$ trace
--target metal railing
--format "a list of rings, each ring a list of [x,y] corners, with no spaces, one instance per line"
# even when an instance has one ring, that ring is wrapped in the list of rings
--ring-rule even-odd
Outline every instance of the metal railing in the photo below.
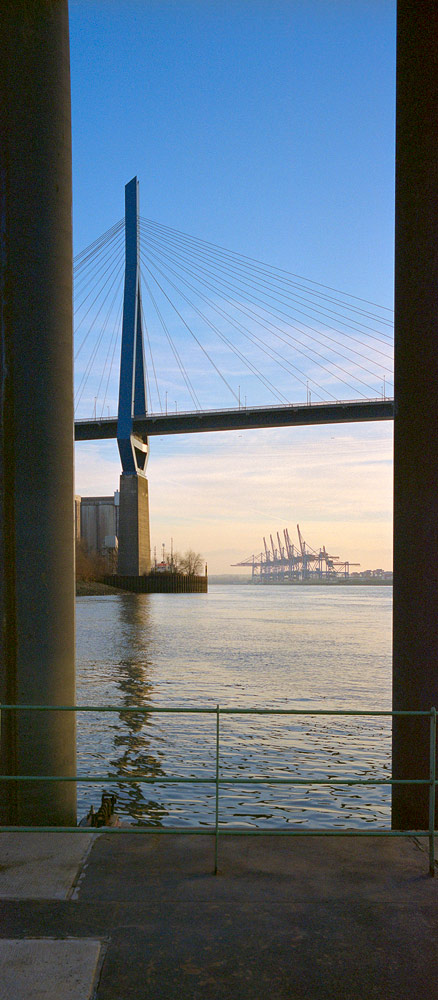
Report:
[[[317,407],[350,405],[366,403],[393,403],[394,399],[391,395],[383,394],[379,396],[362,399],[341,399],[306,402],[292,402],[278,404],[249,406],[242,403],[237,407],[220,407],[212,409],[167,411],[164,413],[160,411],[150,411],[145,413],[145,418],[152,420],[160,419],[164,416],[196,417],[201,413],[206,415],[218,413],[229,414],[247,410],[248,411],[262,412],[267,409],[274,411],[278,411],[288,408]],[[116,414],[108,417],[91,417],[75,418],[75,424],[117,422],[118,418]]]
[[[142,706],[74,706],[0,705],[0,711],[67,712],[80,712],[193,715],[213,715],[215,719],[215,774],[208,777],[152,776],[140,773],[135,775],[102,774],[98,775],[0,775],[0,782],[71,782],[125,784],[198,784],[215,786],[215,820],[213,826],[184,827],[130,826],[77,827],[57,826],[0,826],[0,832],[71,832],[105,834],[146,834],[210,835],[215,837],[214,872],[218,871],[219,837],[228,835],[237,836],[338,836],[361,837],[378,836],[382,837],[411,836],[429,839],[429,874],[435,875],[435,820],[436,772],[436,708],[432,707],[429,711],[357,711],[348,710],[227,708],[214,707]],[[220,716],[271,716],[379,717],[426,717],[430,718],[429,733],[429,777],[420,779],[372,778],[309,778],[263,776],[250,778],[222,776],[220,772]],[[326,786],[330,787],[415,785],[429,787],[429,826],[425,830],[363,829],[292,828],[288,827],[262,828],[221,827],[219,809],[220,801],[219,790],[222,785],[257,786],[263,785]]]

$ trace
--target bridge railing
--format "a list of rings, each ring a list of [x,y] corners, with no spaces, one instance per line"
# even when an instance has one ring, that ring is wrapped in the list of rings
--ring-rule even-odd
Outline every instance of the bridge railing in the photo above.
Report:
[[[215,773],[207,777],[157,776],[142,773],[121,776],[116,774],[36,775],[0,774],[0,782],[71,782],[123,784],[158,784],[213,785],[215,789],[215,820],[212,826],[179,827],[143,825],[134,827],[128,826],[16,826],[8,825],[0,826],[0,832],[71,832],[120,835],[127,834],[147,834],[209,835],[214,837],[214,873],[218,870],[219,838],[223,836],[280,836],[407,837],[427,838],[429,846],[429,873],[433,876],[435,872],[435,803],[437,779],[436,774],[436,708],[432,707],[427,711],[366,711],[317,709],[253,708],[230,708],[217,706],[199,707],[142,705],[129,706],[91,705],[69,706],[21,705],[2,704],[0,712],[55,712],[139,714],[212,715],[215,727]],[[220,718],[226,716],[272,716],[340,717],[429,717],[429,777],[404,779],[386,778],[349,778],[342,776],[310,779],[294,777],[227,777],[220,773]],[[429,790],[429,823],[427,829],[413,830],[384,829],[368,827],[364,829],[338,828],[334,829],[277,827],[273,828],[223,827],[220,821],[220,787],[234,785],[251,787],[260,785],[321,786],[393,786],[398,785],[427,786]]]
[[[387,395],[383,396],[358,399],[344,400],[345,399],[287,403],[281,404],[249,405],[241,403],[239,406],[197,410],[167,410],[163,412],[148,411],[145,415],[148,419],[153,419],[167,417],[190,417],[202,413],[234,413],[244,411],[258,412],[266,410],[273,411],[281,411],[287,409],[315,408],[349,406],[359,404],[385,403],[390,404],[394,402],[393,397]],[[98,424],[117,421],[117,415],[103,417],[75,418],[75,424],[86,424],[94,422]]]

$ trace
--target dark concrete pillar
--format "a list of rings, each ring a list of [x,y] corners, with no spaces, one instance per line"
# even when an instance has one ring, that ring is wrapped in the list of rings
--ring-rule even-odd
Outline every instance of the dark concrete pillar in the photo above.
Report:
[[[427,709],[438,704],[438,4],[434,1],[398,0],[397,65],[395,283],[394,559],[394,646],[393,705],[395,709]],[[428,777],[428,723],[421,720],[395,720],[393,732],[393,773],[395,778]],[[393,827],[424,829],[427,825],[427,790],[396,786],[393,791]]]
[[[1,384],[0,389],[0,528],[1,700],[10,703],[64,705],[75,704],[74,655],[74,616],[72,323],[71,141],[68,12],[66,0],[24,0],[3,4],[0,22],[0,245],[1,262],[0,315]],[[75,770],[75,721],[73,713],[27,713],[4,713],[2,720],[2,766],[12,774],[73,774]],[[2,788],[3,820],[23,824],[69,824],[77,822],[75,783],[15,785]]]
[[[118,571],[121,575],[138,576],[149,572],[151,567],[149,515],[148,482],[144,475],[139,473],[131,475],[122,474],[120,478],[120,489]]]

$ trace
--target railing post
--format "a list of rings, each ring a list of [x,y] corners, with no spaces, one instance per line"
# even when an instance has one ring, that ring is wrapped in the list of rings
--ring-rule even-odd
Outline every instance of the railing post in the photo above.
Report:
[[[219,732],[220,710],[219,703],[216,707],[216,785],[215,808],[215,855],[214,874],[217,875],[218,869],[218,849],[219,827]]]
[[[436,779],[436,708],[432,707],[430,711],[430,778],[429,801],[429,872],[431,876],[435,876],[435,858],[434,839],[435,817],[435,801]]]

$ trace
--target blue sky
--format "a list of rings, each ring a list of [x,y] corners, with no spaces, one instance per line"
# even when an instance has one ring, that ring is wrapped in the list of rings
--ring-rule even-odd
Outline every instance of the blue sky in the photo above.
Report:
[[[99,2],[70,0],[73,144],[74,244],[76,253],[123,216],[123,186],[136,173],[141,181],[141,214],[163,224],[387,306],[393,303],[393,258],[395,55],[395,0],[335,0],[331,2],[256,0],[219,2]],[[153,544],[174,538],[176,548],[201,548],[213,571],[225,571],[229,563],[261,548],[262,535],[299,521],[311,546],[325,544],[345,558],[388,568],[391,562],[391,429],[387,426],[332,428],[154,440],[149,465]],[[77,492],[112,492],[117,486],[119,467],[115,446],[82,445],[77,454]],[[169,497],[187,498],[172,507]],[[262,472],[270,468],[266,490]]]

